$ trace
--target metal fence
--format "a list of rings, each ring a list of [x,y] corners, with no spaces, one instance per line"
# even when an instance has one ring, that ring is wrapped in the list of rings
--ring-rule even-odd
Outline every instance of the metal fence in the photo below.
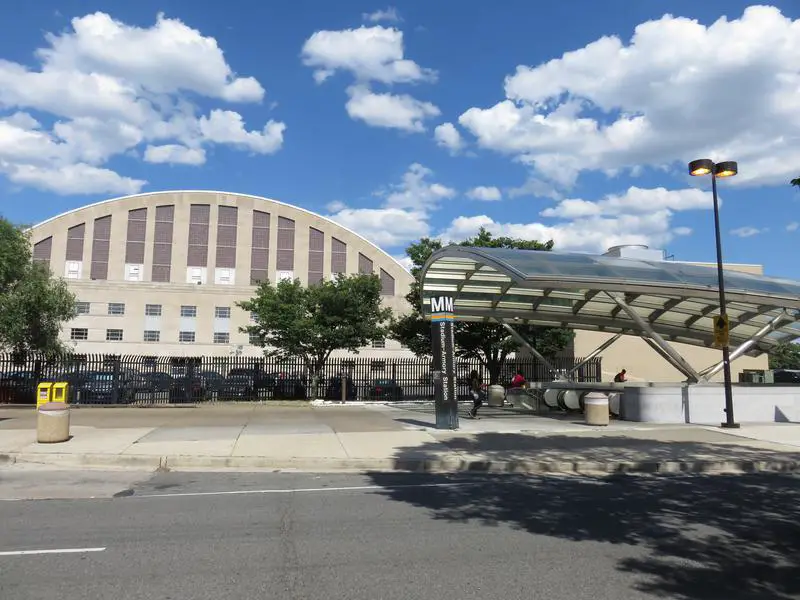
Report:
[[[149,405],[228,401],[293,400],[316,398],[342,400],[342,376],[345,381],[346,400],[400,401],[433,399],[434,389],[430,359],[379,359],[366,357],[328,360],[315,389],[307,368],[301,360],[284,360],[266,357],[183,357],[71,355],[48,359],[0,354],[0,404],[34,404],[37,385],[44,381],[66,381],[69,385],[69,402],[75,404]],[[520,369],[528,381],[548,381],[554,378],[548,367],[534,358],[507,359],[501,370],[499,383],[507,385],[516,371]],[[467,400],[469,392],[468,374],[474,369],[482,373],[484,382],[489,382],[488,374],[478,360],[457,360],[456,372],[458,396]],[[601,377],[601,360],[598,356],[576,370],[576,379],[580,381],[599,381]],[[551,361],[559,371],[569,371],[583,359],[565,358]]]

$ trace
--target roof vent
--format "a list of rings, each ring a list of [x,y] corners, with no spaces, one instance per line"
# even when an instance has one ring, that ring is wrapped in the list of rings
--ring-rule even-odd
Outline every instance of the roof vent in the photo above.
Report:
[[[650,248],[646,245],[638,244],[629,244],[625,245],[619,245],[610,247],[604,255],[612,257],[653,261],[664,261],[665,254],[663,250]]]

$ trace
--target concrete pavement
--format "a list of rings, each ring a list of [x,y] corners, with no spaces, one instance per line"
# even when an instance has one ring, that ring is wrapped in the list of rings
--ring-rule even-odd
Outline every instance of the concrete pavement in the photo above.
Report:
[[[118,491],[115,498],[0,502],[0,599],[79,598],[83,600],[191,598],[197,600],[270,598],[344,600],[502,599],[603,600],[642,600],[655,597],[685,600],[724,600],[787,599],[800,597],[800,480],[788,475],[560,476],[398,474],[336,475],[249,473],[155,473]]]
[[[462,420],[460,431],[435,430],[431,405],[361,406],[335,406],[325,407],[234,404],[181,408],[77,408],[72,411],[72,439],[62,444],[38,444],[35,440],[35,410],[31,408],[0,408],[0,461],[81,467],[189,470],[295,470],[317,472],[350,471],[520,472],[721,471],[800,471],[800,424],[744,425],[739,431],[689,425],[656,425],[613,421],[608,427],[586,427],[576,415],[533,416],[517,409],[484,408],[482,420]]]

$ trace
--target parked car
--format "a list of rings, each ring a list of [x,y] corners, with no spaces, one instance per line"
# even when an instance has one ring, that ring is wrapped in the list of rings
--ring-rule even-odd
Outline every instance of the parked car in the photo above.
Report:
[[[255,384],[255,379],[252,374],[234,373],[228,375],[220,384],[217,391],[219,399],[255,399],[257,395]]]
[[[37,381],[34,373],[30,371],[17,371],[13,372],[0,374],[0,403],[19,404],[34,404],[36,401],[36,393]]]
[[[283,372],[275,374],[273,390],[273,399],[290,399],[294,400],[307,398],[306,387],[306,377],[300,374],[284,373]]]
[[[365,388],[365,398],[371,400],[403,400],[403,389],[399,386],[395,380],[389,379],[375,379],[370,386]]]
[[[256,395],[261,391],[271,391],[275,384],[276,378],[276,374],[270,373],[266,373],[259,369],[255,368],[234,368],[229,371],[225,379],[245,377],[249,377],[252,382],[253,391]]]
[[[169,401],[174,403],[189,402],[196,402],[204,399],[206,395],[206,389],[203,382],[200,378],[183,375],[184,376],[173,377],[169,389]]]
[[[340,376],[330,378],[325,395],[325,400],[342,400],[342,377]],[[351,377],[345,377],[346,396],[346,400],[356,400],[357,396],[357,387]]]
[[[800,384],[800,370],[780,369],[775,369],[773,372],[773,379],[774,383],[781,383]]]
[[[108,370],[109,371],[93,371],[86,374],[76,391],[76,397],[79,403],[101,403],[106,404],[113,403],[126,404],[131,402],[135,399],[136,391],[135,379],[129,372],[116,372]]]

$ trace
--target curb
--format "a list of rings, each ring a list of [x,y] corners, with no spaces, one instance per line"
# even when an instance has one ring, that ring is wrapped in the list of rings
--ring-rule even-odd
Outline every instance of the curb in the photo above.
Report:
[[[550,474],[590,474],[659,473],[675,474],[698,473],[800,473],[800,461],[784,460],[754,461],[750,460],[624,461],[495,461],[427,457],[398,460],[393,458],[377,459],[368,458],[332,459],[282,459],[263,457],[161,456],[83,454],[18,453],[14,454],[0,454],[0,464],[34,464],[70,467],[109,468],[133,468],[156,471],[206,470],[271,471],[296,471],[320,473],[358,472],[454,473],[521,474],[535,475]]]

